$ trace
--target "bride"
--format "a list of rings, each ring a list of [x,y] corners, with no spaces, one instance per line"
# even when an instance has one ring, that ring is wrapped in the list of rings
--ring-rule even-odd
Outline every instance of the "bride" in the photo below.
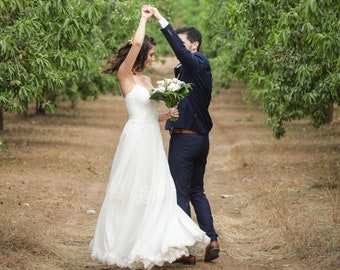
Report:
[[[150,95],[149,90],[153,88],[149,79],[141,73],[145,68],[150,67],[154,59],[156,43],[152,37],[145,35],[146,24],[153,14],[152,6],[146,5],[141,8],[141,18],[133,40],[124,45],[113,58],[108,60],[108,65],[102,72],[111,74],[116,71],[120,88],[124,98],[128,115],[128,119],[123,129],[113,162],[104,200],[99,215],[93,239],[90,245],[91,254],[93,258],[107,264],[132,269],[140,268],[151,269],[154,265],[161,266],[166,262],[175,262],[189,264],[196,264],[195,254],[204,249],[211,240],[177,204],[175,188],[164,149],[160,129],[159,122],[170,118],[179,116],[177,110],[170,110],[166,113],[158,114],[157,109],[158,103],[149,99]]]

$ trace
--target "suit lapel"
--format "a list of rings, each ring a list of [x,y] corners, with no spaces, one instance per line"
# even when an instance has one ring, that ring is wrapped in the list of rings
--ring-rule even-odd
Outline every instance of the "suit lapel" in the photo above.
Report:
[[[182,65],[180,62],[174,69],[175,76],[176,78],[180,78],[181,73],[182,69]]]

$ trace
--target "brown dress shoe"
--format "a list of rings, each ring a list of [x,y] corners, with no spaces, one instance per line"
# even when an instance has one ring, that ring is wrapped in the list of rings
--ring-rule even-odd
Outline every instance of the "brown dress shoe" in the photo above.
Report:
[[[196,257],[192,255],[188,255],[190,256],[183,256],[175,260],[174,263],[179,263],[189,265],[195,265],[196,263]]]
[[[219,243],[216,241],[212,241],[206,248],[206,250],[204,260],[206,262],[208,262],[218,258],[219,256],[220,249],[219,247]]]

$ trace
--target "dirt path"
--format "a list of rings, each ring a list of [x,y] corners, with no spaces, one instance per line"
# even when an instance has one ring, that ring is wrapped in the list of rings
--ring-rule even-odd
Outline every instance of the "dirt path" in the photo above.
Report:
[[[211,204],[222,250],[220,259],[210,263],[204,263],[201,256],[195,267],[176,265],[165,266],[161,269],[196,269],[200,270],[235,269],[309,269],[314,262],[314,269],[336,269],[339,256],[338,242],[339,238],[339,190],[336,186],[327,193],[324,189],[310,189],[313,184],[325,185],[333,182],[338,186],[339,178],[337,171],[340,161],[339,117],[333,126],[314,131],[304,123],[290,125],[287,138],[280,141],[274,139],[269,128],[265,126],[263,114],[253,105],[247,105],[242,99],[243,87],[236,84],[213,99],[211,110],[214,126],[211,135],[211,146],[206,175],[206,192]],[[71,110],[67,104],[62,104],[55,114],[43,117],[35,116],[23,121],[6,114],[5,131],[1,136],[5,139],[7,147],[0,155],[0,190],[1,228],[3,243],[0,255],[0,269],[117,269],[103,266],[91,260],[88,249],[104,194],[112,161],[121,131],[127,117],[122,98],[106,95],[94,101],[79,102],[77,110]],[[154,80],[172,75],[164,71],[170,71],[176,60],[172,59],[165,67],[159,63],[155,65],[155,72],[151,74]],[[326,243],[333,243],[334,249],[321,256],[327,262],[313,261],[314,249],[325,249]],[[291,249],[299,245],[309,245],[310,253],[297,256]],[[167,150],[169,137],[162,126],[164,145]],[[321,227],[329,233],[320,236]],[[290,233],[294,233],[294,239],[286,240]],[[310,229],[300,231],[303,226]],[[318,238],[325,240],[316,243]]]

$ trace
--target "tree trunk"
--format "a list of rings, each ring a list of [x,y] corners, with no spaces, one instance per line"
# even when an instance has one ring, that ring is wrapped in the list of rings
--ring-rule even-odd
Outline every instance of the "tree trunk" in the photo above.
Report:
[[[21,102],[22,108],[23,106],[25,110],[22,112],[17,112],[17,117],[20,119],[27,119],[28,115],[28,103],[26,102]]]
[[[333,120],[334,104],[334,102],[330,101],[327,108],[327,116],[328,114],[327,120],[327,124],[330,124]]]
[[[23,107],[25,108],[25,112],[24,110],[23,115],[25,118],[28,117],[28,102],[25,102],[23,105]]]
[[[40,104],[36,103],[36,115],[45,115],[46,113],[44,109],[40,106],[38,105]]]
[[[4,115],[3,108],[4,107],[0,106],[0,131],[4,130]]]

